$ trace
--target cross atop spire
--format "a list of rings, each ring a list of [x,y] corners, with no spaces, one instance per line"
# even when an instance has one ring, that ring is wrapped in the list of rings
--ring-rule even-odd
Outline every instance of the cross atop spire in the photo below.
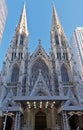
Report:
[[[22,12],[20,18],[20,19],[17,26],[16,31],[20,33],[24,33],[28,35],[27,24],[26,11],[26,4],[25,6],[26,2],[24,2],[24,6],[22,10]]]
[[[53,7],[52,18],[52,28],[57,27],[57,28],[61,26],[60,23],[56,10],[54,4],[51,6],[53,6],[52,9]]]

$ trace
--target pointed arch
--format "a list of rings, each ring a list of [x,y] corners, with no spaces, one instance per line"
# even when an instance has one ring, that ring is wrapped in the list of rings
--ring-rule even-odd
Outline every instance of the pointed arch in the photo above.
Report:
[[[12,83],[17,83],[19,78],[19,68],[17,64],[15,64],[12,69],[11,80]]]
[[[44,69],[43,71],[44,68],[47,73],[49,70],[48,66],[45,61],[41,58],[38,58],[34,63],[32,66],[32,69],[30,70],[34,71],[34,70],[38,71],[39,74],[39,71],[37,70],[41,70],[43,74],[44,72],[43,73]]]
[[[42,58],[38,58],[31,67],[31,68],[30,72],[31,70],[30,74],[31,72],[30,81],[30,90],[31,92],[37,80],[40,73],[41,73],[42,76],[45,82],[49,89],[50,91],[50,72],[48,71],[50,71],[47,64],[45,62]]]
[[[35,78],[37,78],[39,74],[39,72],[40,70],[43,76],[46,81],[47,85],[48,83],[48,79],[50,79],[49,75],[50,77],[49,73],[49,69],[47,65],[44,61],[44,59],[43,61],[41,58],[37,59],[35,63],[34,63],[32,67],[31,72],[33,75],[33,77],[35,73]]]
[[[62,81],[65,82],[69,82],[69,79],[67,67],[63,64],[61,67],[61,73]]]
[[[42,111],[40,111],[41,109],[35,114],[35,128],[36,130],[40,129],[41,130],[45,130],[45,128],[47,128],[46,113]]]
[[[39,58],[40,59],[48,66],[49,69],[49,57],[47,53],[45,51],[41,45],[42,44],[38,44],[37,48],[36,49],[32,55],[31,56],[30,63],[31,61],[30,66],[31,69],[32,67],[36,62]]]
[[[55,41],[56,45],[60,46],[59,45],[59,39],[58,34],[59,33],[55,32]]]
[[[49,90],[48,92],[46,89],[34,89],[30,95],[31,96],[50,96]]]
[[[47,94],[44,90],[41,90],[37,92],[36,95],[39,96],[48,96],[48,92]]]
[[[22,46],[25,38],[25,35],[23,34],[21,34],[20,37],[20,43]]]

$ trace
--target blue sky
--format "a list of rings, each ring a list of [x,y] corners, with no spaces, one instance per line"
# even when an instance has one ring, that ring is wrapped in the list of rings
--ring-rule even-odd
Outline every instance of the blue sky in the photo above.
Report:
[[[45,48],[46,52],[48,52],[50,47],[50,34],[52,19],[52,3],[54,3],[57,11],[60,22],[64,29],[64,31],[67,37],[69,43],[72,33],[77,26],[83,26],[83,0],[26,0],[27,15],[27,19],[29,34],[29,42],[28,46],[31,53],[34,51],[38,43],[38,39],[41,39],[42,46]],[[17,24],[23,7],[24,0],[6,0],[6,2],[8,10],[7,18],[5,26],[5,28],[3,36],[2,42],[0,45],[0,70],[1,70],[5,55],[8,48],[10,44],[10,42],[14,33],[15,28]]]

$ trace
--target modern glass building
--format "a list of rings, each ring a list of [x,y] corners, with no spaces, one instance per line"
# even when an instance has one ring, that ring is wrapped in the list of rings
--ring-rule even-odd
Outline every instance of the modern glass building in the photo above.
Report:
[[[81,78],[83,79],[83,27],[77,27],[74,31],[72,35],[72,36],[70,44],[72,53],[73,54],[73,58],[76,64],[78,72]]]
[[[5,1],[6,0],[1,0],[0,3],[0,43],[1,41],[4,29],[6,19],[7,13],[7,7]]]

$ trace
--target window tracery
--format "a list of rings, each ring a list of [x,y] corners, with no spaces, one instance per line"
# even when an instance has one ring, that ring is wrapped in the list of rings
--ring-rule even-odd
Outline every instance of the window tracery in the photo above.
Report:
[[[21,34],[20,39],[20,44],[23,45],[24,39],[25,38],[24,34]]]
[[[68,60],[68,56],[67,52],[64,52],[63,55],[63,59]]]
[[[65,82],[69,82],[69,78],[67,68],[63,65],[61,68],[61,73],[62,81]]]
[[[12,70],[11,81],[13,83],[17,83],[18,82],[19,74],[19,70],[18,66],[14,66]]]
[[[12,55],[11,60],[13,61],[16,57],[16,52],[12,52]]]
[[[58,34],[55,34],[55,39],[56,45],[59,45],[59,41]]]
[[[44,61],[42,59],[38,59],[33,66],[31,72],[31,79],[30,83],[31,87],[30,85],[31,89],[31,91],[34,86],[36,82],[39,75],[41,69],[41,75],[42,75],[45,82],[49,89],[50,87],[50,76],[48,68]]]

